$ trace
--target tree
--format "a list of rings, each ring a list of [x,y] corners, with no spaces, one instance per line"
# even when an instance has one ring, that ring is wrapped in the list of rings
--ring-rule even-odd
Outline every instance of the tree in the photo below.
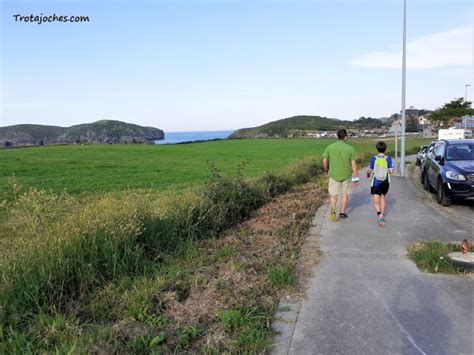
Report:
[[[396,113],[390,116],[383,125],[383,126],[387,127],[391,127],[394,122],[399,119],[400,119],[401,115]]]
[[[442,107],[436,110],[430,115],[430,119],[435,122],[441,123],[448,124],[452,123],[454,119],[460,118],[466,115],[474,115],[474,109],[471,108],[471,102],[467,101],[464,101],[464,98],[459,98],[453,100]]]
[[[406,118],[406,131],[409,132],[418,132],[418,117],[415,115],[410,115],[410,116]]]
[[[362,128],[369,129],[374,128],[378,128],[382,126],[382,122],[378,119],[370,117],[360,117],[360,118],[354,121],[357,127]]]

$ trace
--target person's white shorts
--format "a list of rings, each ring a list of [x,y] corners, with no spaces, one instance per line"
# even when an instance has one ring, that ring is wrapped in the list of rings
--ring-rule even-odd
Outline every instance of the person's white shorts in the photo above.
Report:
[[[346,194],[350,193],[352,186],[351,178],[348,179],[340,182],[335,180],[330,177],[329,179],[329,183],[328,190],[330,195],[332,196],[336,196],[340,194],[340,193],[345,194]]]

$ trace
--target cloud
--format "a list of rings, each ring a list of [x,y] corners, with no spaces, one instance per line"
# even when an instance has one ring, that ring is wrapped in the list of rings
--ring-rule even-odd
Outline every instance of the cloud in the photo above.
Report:
[[[407,68],[425,69],[458,66],[473,66],[473,28],[469,26],[452,29],[444,32],[433,33],[407,41]],[[351,62],[354,66],[370,68],[400,68],[402,60],[402,52],[400,43],[400,49],[393,46],[388,50],[382,51],[373,51],[362,55]]]

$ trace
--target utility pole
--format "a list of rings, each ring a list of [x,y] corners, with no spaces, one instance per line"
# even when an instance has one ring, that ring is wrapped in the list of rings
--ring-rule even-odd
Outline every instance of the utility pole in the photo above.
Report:
[[[400,154],[401,160],[400,175],[404,177],[405,175],[405,142],[406,120],[406,114],[405,110],[406,100],[406,28],[407,6],[407,0],[404,0],[403,15],[403,44],[402,67],[402,101],[401,124],[402,124],[401,131],[401,141]]]

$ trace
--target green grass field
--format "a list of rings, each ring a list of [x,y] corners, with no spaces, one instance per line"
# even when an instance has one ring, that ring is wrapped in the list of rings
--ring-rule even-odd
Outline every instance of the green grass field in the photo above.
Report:
[[[17,182],[25,188],[34,187],[40,189],[58,191],[65,190],[71,193],[91,193],[122,190],[128,188],[140,188],[162,190],[171,187],[181,188],[203,183],[210,175],[209,167],[212,162],[221,171],[232,174],[236,172],[240,164],[245,164],[243,176],[255,176],[267,171],[276,171],[304,157],[321,155],[326,146],[334,140],[290,139],[254,139],[252,140],[234,140],[176,145],[85,145],[51,146],[0,150],[0,200],[5,197],[9,187],[8,181],[13,175]],[[358,152],[371,152],[377,140],[353,140],[348,142],[355,147]],[[407,143],[407,151],[427,142],[420,139],[409,139]],[[388,150],[394,150],[391,143]]]

